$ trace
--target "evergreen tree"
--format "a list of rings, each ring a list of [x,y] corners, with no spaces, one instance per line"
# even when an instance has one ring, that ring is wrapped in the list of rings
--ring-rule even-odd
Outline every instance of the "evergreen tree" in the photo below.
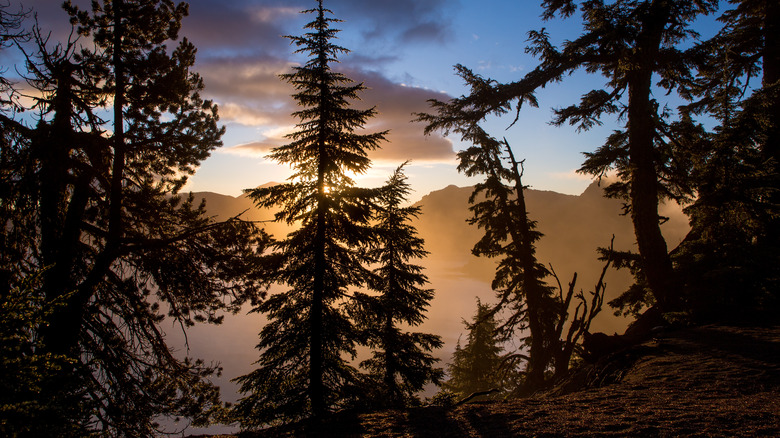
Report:
[[[42,323],[29,323],[37,354],[64,359],[62,367],[49,368],[36,401],[56,407],[77,406],[85,411],[84,417],[42,415],[30,422],[51,430],[79,430],[77,437],[94,430],[117,436],[151,436],[159,431],[158,418],[184,416],[202,424],[218,403],[218,388],[207,380],[219,367],[175,356],[160,325],[166,314],[183,327],[202,321],[220,322],[222,310],[237,311],[245,300],[258,297],[257,260],[266,238],[251,224],[235,219],[217,224],[206,216],[205,206],[177,194],[199,162],[221,143],[215,105],[200,98],[203,82],[191,69],[196,49],[184,39],[169,53],[163,43],[175,40],[187,6],[166,1],[117,0],[93,3],[89,11],[65,5],[80,33],[92,37],[88,47],[73,39],[51,47],[36,29],[33,52],[27,54],[28,82],[41,92],[34,107],[40,112],[34,129],[10,117],[3,117],[3,174],[4,244],[0,253],[11,290],[24,290],[24,284],[32,287],[30,303],[40,307]],[[105,120],[98,114],[111,104],[113,119]]]
[[[459,170],[470,176],[485,175],[485,181],[476,185],[470,199],[473,216],[469,222],[484,229],[484,236],[475,245],[472,251],[476,256],[501,257],[491,286],[497,293],[499,301],[492,311],[509,310],[506,319],[498,328],[505,340],[511,339],[518,333],[528,329],[523,341],[528,348],[527,363],[524,384],[526,390],[533,391],[543,386],[545,372],[550,364],[552,354],[550,348],[557,314],[552,289],[545,284],[544,279],[550,273],[538,261],[535,254],[536,243],[542,235],[535,228],[537,223],[529,218],[525,202],[525,187],[522,182],[522,164],[515,159],[512,150],[506,140],[502,142],[488,135],[480,127],[472,127],[473,136],[464,138],[472,141],[476,144],[459,153]]]
[[[494,313],[490,307],[478,300],[476,312],[470,324],[464,321],[465,326],[469,330],[466,345],[462,347],[459,340],[452,358],[452,362],[447,367],[449,378],[443,385],[444,389],[455,393],[462,398],[477,392],[481,392],[496,389],[507,391],[508,377],[514,377],[503,361],[501,338],[498,329],[498,323],[494,317]]]
[[[410,259],[425,257],[428,253],[424,249],[424,244],[409,221],[420,214],[420,206],[402,207],[411,189],[400,166],[389,180],[380,202],[374,230],[378,238],[378,245],[368,253],[380,265],[372,272],[376,275],[371,288],[380,294],[355,293],[356,309],[353,315],[367,339],[366,345],[372,349],[372,357],[362,362],[361,366],[369,370],[374,396],[374,403],[380,406],[405,406],[417,401],[414,395],[430,382],[438,384],[443,372],[432,365],[439,360],[429,354],[433,349],[441,347],[442,342],[439,336],[429,334],[404,332],[399,325],[417,326],[425,320],[424,312],[434,294],[433,290],[420,288],[428,282],[420,266],[409,263]]]
[[[693,164],[692,172],[697,198],[685,211],[689,215],[692,229],[674,256],[682,269],[689,306],[697,318],[708,320],[739,319],[755,319],[757,313],[774,319],[780,306],[780,260],[776,251],[780,244],[780,157],[780,44],[777,25],[780,18],[780,8],[776,2],[766,1],[733,1],[734,8],[726,11],[720,19],[724,24],[723,29],[711,39],[700,44],[698,51],[702,53],[698,76],[690,81],[691,103],[684,109],[695,114],[707,112],[721,123],[710,133],[702,133],[686,145]],[[755,91],[746,95],[745,90],[751,88]]]
[[[338,31],[329,26],[338,20],[325,16],[332,13],[318,0],[317,8],[305,11],[317,17],[305,27],[310,30],[302,36],[288,36],[298,48],[297,52],[310,55],[308,62],[281,77],[297,88],[294,97],[302,109],[292,114],[300,120],[294,133],[288,135],[291,143],[274,149],[269,157],[278,162],[291,165],[295,170],[290,182],[271,187],[248,190],[249,196],[261,207],[282,207],[275,219],[289,224],[300,223],[299,228],[273,244],[274,251],[268,258],[268,272],[276,281],[289,287],[286,291],[273,295],[255,309],[268,315],[270,321],[260,332],[258,368],[249,374],[236,379],[246,396],[235,406],[234,413],[244,428],[314,416],[318,420],[329,410],[341,407],[357,394],[352,391],[358,374],[346,359],[355,355],[356,328],[343,307],[348,298],[348,288],[367,285],[372,275],[365,265],[372,260],[365,249],[375,241],[370,222],[376,191],[356,188],[347,173],[362,173],[370,167],[367,151],[375,149],[385,136],[385,132],[365,134],[357,132],[376,111],[351,109],[350,104],[365,87],[332,70],[330,66],[345,49],[332,43]]]
[[[610,136],[604,146],[588,157],[581,170],[599,176],[612,169],[617,169],[620,181],[610,187],[611,194],[625,198],[633,222],[641,259],[641,266],[654,302],[666,310],[678,307],[680,298],[673,275],[671,258],[660,230],[659,199],[665,197],[682,200],[691,194],[684,182],[685,172],[680,170],[671,153],[673,138],[665,130],[664,113],[652,96],[654,74],[661,78],[659,85],[671,92],[677,89],[679,78],[686,75],[694,53],[681,51],[675,46],[694,34],[689,28],[695,17],[714,11],[715,1],[698,2],[658,0],[616,2],[559,0],[543,2],[545,19],[571,16],[580,6],[584,28],[583,36],[564,44],[562,49],[553,46],[545,30],[529,32],[531,46],[526,50],[541,58],[540,65],[517,82],[503,83],[481,77],[464,66],[456,67],[471,89],[471,94],[447,102],[432,102],[439,116],[427,119],[430,129],[456,129],[466,132],[490,114],[501,115],[513,110],[519,111],[524,104],[538,106],[534,91],[558,81],[579,68],[608,78],[606,88],[585,93],[580,103],[555,110],[554,125],[570,123],[584,130],[600,123],[602,115],[623,114],[627,122],[625,129]]]

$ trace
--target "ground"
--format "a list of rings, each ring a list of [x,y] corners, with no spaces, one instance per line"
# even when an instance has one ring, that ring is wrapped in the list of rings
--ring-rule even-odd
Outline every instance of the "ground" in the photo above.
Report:
[[[260,433],[243,433],[241,437],[299,436],[368,437],[489,437],[604,436],[750,436],[780,436],[780,327],[742,327],[705,326],[657,333],[653,339],[615,354],[595,365],[585,367],[567,384],[548,392],[528,398],[466,404],[453,408],[429,407],[361,414],[340,414],[316,428],[301,426],[284,429],[277,428]]]

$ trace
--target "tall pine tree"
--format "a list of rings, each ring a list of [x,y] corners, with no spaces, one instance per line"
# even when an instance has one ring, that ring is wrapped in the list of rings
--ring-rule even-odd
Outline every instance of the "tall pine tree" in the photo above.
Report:
[[[691,175],[698,198],[684,211],[690,216],[691,231],[675,253],[675,259],[684,271],[686,297],[695,316],[706,320],[725,319],[755,320],[757,312],[766,318],[775,318],[780,305],[780,260],[776,249],[780,246],[780,118],[780,56],[778,26],[780,7],[775,1],[732,1],[733,9],[726,10],[719,20],[725,24],[718,34],[696,46],[702,58],[698,64],[699,74],[689,82],[692,102],[684,108],[693,114],[708,113],[720,123],[713,131],[696,136],[694,141],[683,143],[693,165]]]
[[[525,201],[525,187],[522,182],[522,164],[516,160],[509,144],[491,137],[476,125],[465,135],[466,139],[473,141],[474,145],[459,153],[459,170],[469,176],[484,175],[485,180],[476,185],[470,199],[473,216],[469,221],[484,230],[484,235],[475,245],[472,251],[475,255],[500,258],[492,284],[499,300],[492,312],[507,310],[506,320],[496,328],[506,341],[511,339],[523,330],[528,329],[522,340],[528,350],[524,386],[527,391],[532,392],[543,386],[547,369],[552,359],[552,353],[549,347],[556,323],[557,309],[552,290],[544,281],[550,272],[536,259],[536,243],[542,235],[536,229],[536,222],[529,218]]]
[[[428,283],[421,266],[410,263],[410,259],[422,258],[428,254],[424,247],[424,241],[418,237],[415,229],[409,222],[420,214],[421,206],[402,206],[411,190],[401,166],[392,175],[380,200],[374,231],[378,238],[378,245],[368,253],[379,266],[373,270],[375,277],[371,286],[379,295],[355,293],[356,310],[353,315],[367,340],[365,344],[372,349],[372,358],[362,361],[361,366],[369,371],[374,404],[378,406],[390,406],[401,407],[416,402],[415,393],[421,391],[426,383],[438,383],[444,372],[433,366],[438,360],[429,353],[434,349],[442,346],[441,338],[437,335],[404,331],[402,325],[413,327],[420,325],[425,319],[425,311],[434,295],[433,290],[421,288]]]
[[[260,332],[258,369],[237,379],[245,396],[235,407],[234,412],[244,428],[308,417],[320,418],[330,410],[350,401],[357,374],[346,358],[355,355],[356,328],[343,309],[350,287],[367,285],[372,273],[365,266],[371,260],[366,249],[374,240],[370,223],[375,191],[356,188],[348,173],[363,173],[371,165],[366,153],[376,148],[385,137],[385,132],[365,134],[357,132],[376,111],[351,109],[350,104],[365,87],[332,70],[331,65],[345,49],[332,43],[338,31],[330,26],[339,20],[325,16],[332,13],[319,0],[315,9],[304,11],[315,15],[315,19],[304,27],[310,31],[301,36],[288,36],[298,48],[297,52],[309,55],[308,63],[281,77],[296,88],[295,98],[301,109],[292,114],[300,120],[295,132],[288,135],[291,143],[274,149],[269,157],[278,162],[290,165],[296,170],[289,182],[271,187],[248,190],[249,196],[261,207],[281,207],[276,220],[301,226],[282,240],[275,242],[266,268],[274,280],[289,287],[286,291],[276,294],[255,309],[268,315],[270,321]]]

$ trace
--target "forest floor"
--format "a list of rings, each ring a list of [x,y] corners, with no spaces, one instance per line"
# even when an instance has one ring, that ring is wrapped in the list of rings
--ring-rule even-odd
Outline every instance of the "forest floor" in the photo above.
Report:
[[[237,435],[243,438],[289,436],[360,437],[488,437],[617,436],[751,436],[780,437],[780,327],[749,327],[704,326],[660,333],[650,340],[617,353],[595,365],[585,366],[567,386],[527,398],[465,404],[457,407],[428,407],[357,414],[339,414],[315,428],[300,425]]]

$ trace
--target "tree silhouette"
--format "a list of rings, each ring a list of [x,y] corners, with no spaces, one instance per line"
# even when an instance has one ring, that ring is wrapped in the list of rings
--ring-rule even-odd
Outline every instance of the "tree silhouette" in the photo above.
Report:
[[[607,78],[606,89],[594,90],[583,95],[580,103],[555,110],[554,125],[569,123],[585,130],[599,123],[604,115],[623,114],[627,121],[625,129],[610,136],[603,147],[589,155],[581,170],[599,176],[614,168],[621,180],[609,188],[612,194],[626,199],[634,226],[641,259],[641,267],[654,300],[661,308],[672,309],[679,305],[680,293],[674,280],[671,260],[660,227],[658,209],[659,198],[683,199],[690,194],[686,187],[678,183],[680,174],[668,146],[673,140],[664,130],[663,114],[651,94],[654,74],[661,77],[660,86],[674,92],[678,83],[675,79],[683,73],[680,68],[690,61],[689,54],[674,46],[692,35],[689,26],[694,17],[714,11],[716,2],[654,1],[580,2],[565,0],[543,2],[545,19],[571,16],[581,6],[584,29],[583,35],[559,48],[553,46],[545,30],[529,32],[531,44],[527,50],[541,59],[540,65],[517,82],[503,83],[481,77],[462,65],[456,66],[460,75],[471,89],[471,94],[445,102],[431,102],[439,116],[428,120],[428,129],[467,131],[489,115],[501,115],[513,110],[520,111],[523,105],[538,106],[535,91],[549,84],[563,80],[564,76],[578,69],[600,74]]]
[[[215,105],[201,99],[202,81],[191,69],[196,49],[184,39],[169,52],[163,43],[177,38],[181,18],[187,13],[186,5],[163,1],[116,0],[112,2],[94,2],[91,11],[65,5],[80,33],[91,37],[89,46],[73,40],[51,46],[40,30],[34,30],[34,51],[27,54],[27,81],[41,93],[34,104],[40,115],[34,129],[6,115],[2,119],[4,136],[2,205],[11,213],[4,217],[2,257],[11,290],[29,290],[44,322],[29,324],[36,353],[65,358],[64,365],[45,378],[37,401],[53,407],[79,406],[86,416],[52,416],[45,413],[27,424],[47,430],[63,430],[58,423],[71,423],[77,437],[95,429],[118,435],[149,436],[159,432],[159,417],[189,417],[202,424],[218,404],[218,388],[207,380],[219,367],[174,354],[160,325],[166,314],[183,327],[204,321],[218,323],[224,310],[237,311],[245,300],[257,298],[262,286],[256,276],[258,255],[266,240],[253,224],[235,219],[219,224],[205,216],[205,206],[177,194],[200,161],[221,144]],[[107,120],[98,115],[109,104],[113,117]]]
[[[570,359],[579,341],[600,309],[604,290],[603,282],[598,281],[589,303],[581,291],[575,295],[576,272],[566,293],[558,280],[558,294],[546,282],[552,273],[536,259],[536,244],[542,235],[536,229],[536,222],[530,219],[525,203],[525,187],[522,181],[524,163],[517,161],[507,139],[499,141],[484,131],[478,124],[452,125],[453,129],[474,145],[458,153],[459,170],[469,176],[484,175],[485,180],[477,184],[469,200],[473,217],[468,221],[484,230],[484,234],[471,251],[478,256],[501,257],[491,286],[497,294],[498,302],[492,309],[493,313],[503,311],[506,319],[496,328],[505,341],[520,335],[526,351],[509,354],[506,359],[514,365],[522,361],[526,362],[521,391],[528,393],[534,392],[549,383],[546,372],[551,367],[555,368],[554,379],[563,378],[568,372]],[[428,130],[441,126],[441,116],[418,114],[418,119],[429,122]],[[613,250],[607,250],[607,265],[612,262]],[[573,316],[570,308],[576,302]],[[607,267],[601,273],[602,280]],[[562,339],[567,324],[568,329]]]
[[[414,394],[422,390],[428,382],[438,383],[443,374],[442,370],[432,367],[439,360],[429,354],[434,348],[441,348],[442,342],[439,336],[429,334],[404,332],[399,325],[417,326],[425,320],[424,312],[434,294],[433,290],[420,288],[428,282],[420,266],[409,263],[410,259],[425,257],[428,253],[424,249],[424,244],[409,221],[420,214],[421,206],[402,207],[411,189],[400,166],[392,175],[379,202],[379,209],[374,230],[378,238],[378,245],[369,252],[370,257],[380,265],[373,271],[375,275],[372,286],[380,295],[356,294],[353,315],[367,340],[365,344],[372,349],[372,357],[360,363],[370,372],[374,403],[380,406],[404,406],[416,401]]]
[[[319,0],[317,8],[305,12],[315,14],[315,19],[305,26],[311,31],[301,36],[288,36],[298,48],[297,52],[309,54],[309,62],[280,77],[296,87],[295,99],[302,108],[292,114],[300,120],[294,133],[287,135],[292,143],[273,149],[270,158],[292,166],[295,170],[290,182],[270,187],[247,190],[259,207],[281,206],[275,220],[301,224],[298,229],[273,245],[274,252],[267,259],[267,270],[275,281],[288,286],[288,290],[274,295],[257,307],[257,311],[266,313],[270,321],[261,331],[258,347],[261,351],[257,370],[236,379],[246,396],[236,406],[234,412],[243,427],[257,427],[264,424],[312,416],[320,418],[330,409],[343,405],[356,396],[353,389],[358,373],[347,361],[348,356],[354,356],[357,330],[341,305],[348,299],[348,287],[368,285],[372,273],[364,266],[372,260],[365,249],[375,241],[370,221],[377,191],[357,188],[346,172],[361,173],[369,168],[368,151],[375,149],[385,136],[385,132],[362,134],[357,132],[376,111],[351,109],[349,104],[364,88],[329,67],[345,49],[332,43],[338,31],[329,25],[339,20],[325,16],[330,13]]]
[[[690,141],[680,142],[692,163],[691,175],[697,198],[685,211],[690,217],[691,231],[675,253],[675,260],[681,268],[689,307],[697,318],[708,320],[738,319],[754,321],[758,314],[772,319],[780,307],[780,260],[776,249],[780,246],[780,195],[780,114],[780,56],[777,24],[780,19],[780,8],[775,1],[731,2],[736,6],[721,17],[724,26],[719,33],[696,48],[703,58],[697,65],[699,74],[687,82],[692,102],[683,109],[693,114],[710,113],[720,124],[710,132],[701,132],[703,128],[687,125],[687,130],[697,132]],[[749,88],[756,88],[751,94],[745,94]]]
[[[535,253],[536,243],[542,234],[535,230],[536,223],[529,218],[525,202],[525,187],[522,182],[522,163],[516,160],[508,143],[491,137],[480,128],[473,127],[474,137],[466,137],[476,144],[459,153],[459,170],[470,176],[485,174],[485,181],[476,185],[470,199],[473,216],[470,222],[484,229],[485,234],[475,245],[472,251],[477,256],[501,257],[492,285],[500,300],[492,312],[509,309],[507,318],[498,328],[506,340],[516,335],[519,330],[528,329],[527,335],[523,340],[528,347],[528,356],[520,355],[528,361],[523,384],[528,391],[534,391],[543,385],[545,372],[552,358],[551,352],[548,347],[554,329],[556,310],[552,289],[543,282],[550,272],[537,260]]]
[[[501,344],[502,337],[498,329],[499,324],[494,317],[494,313],[490,307],[477,299],[477,309],[470,323],[464,322],[465,326],[469,330],[466,345],[462,347],[459,340],[452,357],[452,361],[447,368],[449,378],[443,385],[444,389],[451,391],[463,398],[478,392],[484,392],[496,389],[503,392],[511,388],[506,387],[515,383],[510,381],[513,376],[504,362],[503,348]]]

